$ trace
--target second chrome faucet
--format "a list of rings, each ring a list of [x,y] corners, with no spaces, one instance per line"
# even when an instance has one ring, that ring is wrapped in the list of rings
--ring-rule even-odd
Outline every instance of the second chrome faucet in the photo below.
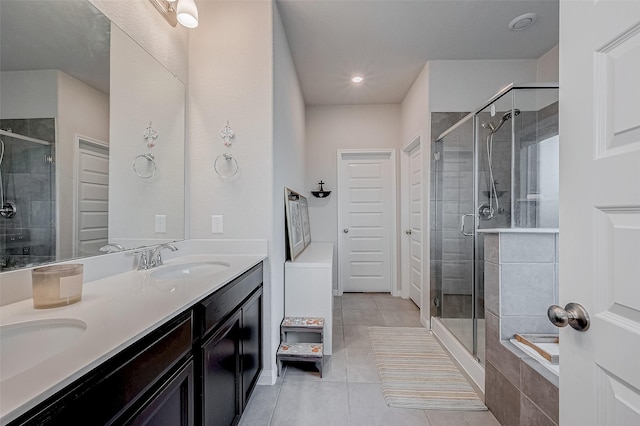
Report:
[[[166,243],[158,246],[154,248],[144,249],[134,252],[136,254],[140,254],[140,258],[138,264],[138,270],[147,270],[159,266],[163,265],[161,254],[161,250],[167,249],[174,252],[178,250],[176,246],[170,243]]]

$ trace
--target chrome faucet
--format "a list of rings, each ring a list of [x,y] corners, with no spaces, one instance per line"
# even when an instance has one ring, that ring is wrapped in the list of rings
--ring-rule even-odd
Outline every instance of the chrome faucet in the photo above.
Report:
[[[146,249],[142,248],[131,253],[140,255],[137,270],[147,270],[158,266],[162,266],[163,262],[161,256],[161,251],[164,249],[168,249],[175,252],[179,249],[174,245],[170,243],[165,243],[153,248]]]
[[[164,249],[168,249],[173,252],[177,251],[178,249],[176,246],[170,243],[166,243],[158,246],[151,251],[150,249],[150,254],[148,259],[149,267],[151,268],[164,265],[161,256],[161,251]]]
[[[111,253],[127,250],[122,245],[115,243],[109,243],[98,249],[102,252]]]
[[[137,269],[138,271],[142,270],[146,270],[150,268],[149,255],[149,249],[147,249],[141,248],[143,249],[136,250],[131,253],[135,255],[139,254],[140,256],[138,263]]]

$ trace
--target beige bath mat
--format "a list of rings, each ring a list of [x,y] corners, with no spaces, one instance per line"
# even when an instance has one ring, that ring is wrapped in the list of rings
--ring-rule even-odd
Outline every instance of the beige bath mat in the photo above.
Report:
[[[369,327],[369,332],[381,382],[383,395],[387,404],[392,407],[441,410],[456,410],[477,411],[488,410],[481,399],[454,363],[427,329],[415,327]]]

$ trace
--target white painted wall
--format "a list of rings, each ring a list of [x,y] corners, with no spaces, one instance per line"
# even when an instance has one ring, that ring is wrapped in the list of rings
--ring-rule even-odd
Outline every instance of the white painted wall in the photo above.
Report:
[[[56,70],[34,70],[30,71],[0,71],[0,118],[5,119],[38,118],[56,118],[58,104],[57,83],[58,75]]]
[[[152,57],[117,26],[111,25],[111,53],[110,76],[111,80],[110,115],[109,212],[109,241],[121,244],[128,248],[171,241],[184,238],[184,192],[185,100],[186,90],[184,84]],[[157,168],[154,177],[143,180],[134,173],[132,164],[136,156],[149,153],[154,155]],[[148,147],[143,135],[150,123],[158,135],[154,147]],[[155,215],[166,215],[166,232],[155,232]],[[152,171],[147,160],[136,160],[143,175]],[[135,205],[135,213],[130,209]]]
[[[477,108],[509,83],[516,82],[536,82],[537,60],[513,60],[437,61],[429,61],[430,75],[430,112],[466,112]]]
[[[271,346],[266,350],[271,358],[276,351],[280,339],[279,325],[284,315],[284,265],[286,257],[284,186],[288,187],[304,194],[305,184],[305,106],[289,47],[278,9],[276,6],[273,13],[274,74],[273,79],[274,102],[273,175],[274,181],[272,207],[273,213],[271,251],[271,298],[270,309],[266,309],[266,317],[270,320]]]
[[[58,96],[56,131],[56,164],[57,230],[56,253],[57,259],[68,259],[72,257],[73,235],[73,211],[75,207],[73,197],[73,176],[76,165],[74,149],[76,134],[106,142],[109,142],[109,95],[63,72],[57,72]]]
[[[317,188],[317,183],[322,179],[326,184],[324,189],[333,191],[329,197],[324,199],[309,197],[309,208],[312,237],[312,241],[334,242],[334,265],[338,265],[337,236],[338,231],[337,214],[337,149],[348,149],[401,148],[403,141],[402,131],[401,108],[399,104],[381,105],[307,106],[306,111],[306,178],[307,186],[304,193]],[[334,288],[337,288],[337,268],[334,272]]]
[[[559,82],[559,47],[555,46],[543,55],[537,60],[537,69],[536,73],[537,77],[536,81],[543,82]]]
[[[188,221],[190,238],[269,239],[269,255],[282,248],[274,246],[274,197],[277,192],[274,188],[274,104],[273,77],[274,59],[272,3],[263,1],[218,1],[198,3],[200,25],[190,32],[189,53],[188,123],[189,139],[187,158]],[[273,283],[270,259],[265,262],[265,290],[264,366],[266,375],[275,368],[271,323],[277,320],[271,315],[274,308],[281,310],[282,298],[282,282]],[[238,161],[239,173],[231,179],[223,179],[213,171],[214,158],[229,151]],[[225,147],[219,133],[228,120],[236,135],[231,147]],[[224,216],[224,234],[211,234],[211,217],[214,213]]]
[[[188,48],[189,30],[181,26],[171,27],[155,8],[148,0],[88,0],[93,4],[115,24],[140,44],[142,48],[148,52],[181,80],[186,83],[188,76],[188,68],[189,52]]]
[[[422,289],[421,312],[420,316],[422,323],[428,326],[430,322],[430,299],[429,282],[430,276],[429,261],[430,257],[429,236],[429,211],[430,163],[431,131],[430,106],[430,64],[427,63],[414,82],[401,104],[402,132],[402,147],[414,140],[416,136],[420,136],[423,162],[422,167],[423,184],[422,206],[423,252],[422,250],[423,267],[422,276],[423,282]],[[408,266],[409,253],[401,252],[400,273],[404,292],[408,291],[409,279],[405,277]],[[408,192],[409,182],[401,181],[401,193],[405,197],[409,196]],[[404,235],[401,231],[398,235],[402,239]],[[406,177],[404,171],[401,169],[402,177]],[[401,201],[401,206],[406,201],[404,197]],[[406,154],[400,153],[401,158]]]

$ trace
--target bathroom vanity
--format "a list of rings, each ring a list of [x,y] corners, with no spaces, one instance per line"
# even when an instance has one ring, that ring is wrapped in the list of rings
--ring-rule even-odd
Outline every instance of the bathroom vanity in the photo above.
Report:
[[[262,370],[262,331],[263,269],[261,256],[223,256],[200,255],[177,259],[151,271],[132,271],[87,284],[82,302],[67,307],[47,310],[33,310],[30,299],[2,307],[0,313],[3,326],[29,323],[45,325],[56,321],[60,324],[72,320],[86,324],[80,336],[41,362],[15,374],[2,377],[0,382],[1,424],[129,424],[232,425],[238,422]],[[203,264],[226,264],[224,269],[212,275],[198,276],[193,266]],[[196,276],[192,278],[174,278],[175,272],[189,267]],[[31,350],[39,351],[35,341]]]

